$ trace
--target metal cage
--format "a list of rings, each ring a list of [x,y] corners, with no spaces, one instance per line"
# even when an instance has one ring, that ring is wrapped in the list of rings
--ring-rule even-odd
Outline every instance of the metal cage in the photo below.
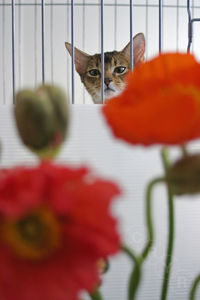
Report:
[[[22,65],[28,65],[32,57],[26,58],[27,54],[25,49],[22,55],[23,42],[26,43],[23,33],[26,28],[28,20],[26,14],[31,14],[33,31],[32,29],[33,48],[32,52],[34,69],[32,79],[28,84],[33,86],[38,84],[38,82],[55,81],[59,84],[60,78],[54,80],[55,62],[55,50],[54,39],[56,35],[56,30],[54,27],[57,23],[56,17],[58,17],[59,12],[55,13],[58,9],[64,11],[62,18],[66,20],[66,27],[62,30],[66,32],[66,38],[72,43],[72,56],[71,60],[66,56],[65,60],[67,64],[60,62],[56,64],[56,68],[65,70],[66,79],[63,87],[69,91],[72,104],[81,102],[81,100],[77,101],[75,91],[77,92],[74,67],[74,50],[77,27],[82,37],[82,48],[84,51],[86,44],[86,37],[87,29],[92,26],[87,24],[88,15],[87,10],[90,9],[90,16],[93,10],[98,17],[96,24],[99,47],[99,51],[103,58],[105,47],[105,38],[108,33],[107,29],[108,25],[106,10],[112,11],[113,27],[112,39],[114,40],[113,47],[116,48],[119,39],[118,32],[120,26],[118,21],[121,15],[125,15],[127,25],[125,30],[129,37],[131,46],[131,66],[133,66],[133,44],[132,39],[134,30],[137,26],[135,19],[136,15],[140,13],[140,18],[144,20],[141,30],[145,32],[147,44],[147,59],[151,57],[150,48],[152,43],[155,47],[154,56],[157,52],[172,50],[183,51],[190,50],[196,28],[194,24],[199,21],[200,7],[194,0],[178,1],[180,0],[126,0],[122,1],[118,0],[97,0],[93,1],[81,0],[74,1],[64,0],[59,1],[47,0],[21,1],[23,0],[4,0],[0,3],[2,36],[0,48],[1,50],[1,98],[0,103],[4,104],[9,103],[11,98],[10,92],[12,81],[13,104],[16,90],[27,84],[25,79],[29,74],[22,79]],[[174,45],[169,50],[165,39],[165,33],[169,43],[171,38],[175,41]],[[170,11],[174,16],[173,25],[165,23],[169,17]],[[84,88],[80,97],[84,103],[87,103]],[[104,97],[103,87],[104,79],[104,75],[102,71],[101,85],[102,89],[102,100]],[[198,47],[193,46],[192,50],[198,57]],[[152,33],[157,37],[157,43],[151,39]],[[78,17],[81,16],[81,20],[77,20],[76,11],[78,11]],[[184,42],[180,41],[181,35],[184,35]],[[104,69],[104,61],[102,58],[102,69]],[[10,30],[7,29],[7,24],[10,24]],[[10,32],[12,39],[7,37]],[[169,27],[168,33],[164,28]]]

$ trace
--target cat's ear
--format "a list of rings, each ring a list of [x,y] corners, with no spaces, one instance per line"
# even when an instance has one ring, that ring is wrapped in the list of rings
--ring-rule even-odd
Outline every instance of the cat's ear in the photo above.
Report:
[[[133,52],[134,66],[136,66],[140,63],[144,61],[145,57],[144,58],[145,48],[145,38],[143,33],[138,33],[133,39]],[[130,60],[130,41],[122,51],[123,52],[125,56],[129,57]]]
[[[80,75],[84,73],[87,66],[87,65],[90,55],[89,55],[82,51],[74,47],[74,57],[76,70],[79,74]],[[72,54],[72,45],[70,43],[66,42],[65,41],[65,46],[68,51],[71,56]]]

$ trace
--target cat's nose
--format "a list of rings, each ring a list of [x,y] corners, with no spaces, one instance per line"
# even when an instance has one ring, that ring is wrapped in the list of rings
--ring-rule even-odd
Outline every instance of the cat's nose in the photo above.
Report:
[[[110,86],[109,85],[112,80],[113,79],[108,78],[104,78],[104,82],[106,86]]]

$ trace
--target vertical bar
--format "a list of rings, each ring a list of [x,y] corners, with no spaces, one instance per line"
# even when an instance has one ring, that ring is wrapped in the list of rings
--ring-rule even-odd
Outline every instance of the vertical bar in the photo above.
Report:
[[[193,33],[192,26],[191,12],[190,9],[190,0],[187,0],[187,5],[188,21],[188,43],[187,50],[188,54],[190,52],[190,48],[191,46]]]
[[[41,11],[42,23],[42,81],[44,85],[45,81],[45,0],[42,0],[41,5],[42,13]]]
[[[70,29],[69,22],[70,17],[69,8],[69,0],[67,0],[67,4],[66,9],[67,7],[66,14],[66,41],[69,41],[69,34],[70,36],[69,32],[70,34],[69,27]],[[67,89],[69,89],[70,82],[69,81],[69,57],[67,54]]]
[[[54,59],[53,46],[53,33],[54,25],[53,21],[54,17],[53,12],[53,4],[54,6],[53,0],[51,0],[50,15],[50,41],[51,57],[51,80],[52,84],[54,80],[53,76],[54,72],[54,61],[53,57]]]
[[[72,104],[74,104],[74,57],[75,59],[74,54],[74,2],[75,1],[71,0],[71,38],[72,52],[72,56],[71,54],[72,60],[72,71],[71,69],[72,73]]]
[[[115,0],[114,9],[114,49],[117,50],[117,34],[118,30],[117,25],[117,0]]]
[[[105,1],[101,0],[101,93],[102,103],[104,103],[104,2]]]
[[[21,67],[22,63],[21,56],[21,31],[22,27],[21,24],[22,26],[21,22],[22,18],[21,13],[21,0],[19,0],[18,13],[18,23],[19,37],[18,41],[19,57],[18,67],[19,75],[19,88],[21,88],[21,78],[22,80],[21,71]]]
[[[159,0],[159,53],[161,53],[162,49],[162,0]]]
[[[82,33],[82,38],[83,38],[82,42],[83,52],[85,49],[85,0],[83,0],[83,4],[82,17],[83,22]]]
[[[133,18],[132,13],[133,15],[132,11],[133,7],[132,4],[132,0],[130,0],[130,6],[129,4],[130,10],[129,8],[130,12],[130,66],[132,70],[133,68],[133,35],[132,22]]]
[[[85,20],[86,22],[85,13],[85,0],[83,0],[83,4],[82,17],[83,26],[82,27],[82,40],[83,38],[82,42],[83,52],[85,49],[85,28],[86,30],[85,25]],[[83,102],[85,105],[85,89],[83,86]]]
[[[148,23],[149,18],[148,9],[148,0],[146,0],[146,31],[145,29],[146,37],[146,52],[145,50],[146,54],[146,60],[148,57],[148,25],[149,21]]]
[[[2,58],[2,67],[3,83],[3,104],[6,104],[6,82],[5,77],[6,79],[5,72],[6,74],[5,63],[5,0],[3,0],[2,17],[2,41],[3,45]]]
[[[13,93],[13,105],[15,102],[15,0],[12,0],[12,77]]]
[[[192,18],[193,20],[195,16],[194,15],[194,0],[192,0]],[[195,39],[194,39],[191,46],[192,46],[192,54],[194,50],[194,47]],[[192,24],[192,26],[193,26],[193,25]],[[194,28],[193,29],[194,31]]]
[[[99,8],[98,12],[99,16],[99,30],[98,35],[99,39],[98,43],[99,42],[98,48],[99,50],[97,51],[101,52],[101,0],[99,0]]]
[[[37,39],[38,25],[38,21],[37,0],[35,0],[34,5],[34,59],[35,75],[35,88],[37,85],[37,79],[38,67],[37,50]]]
[[[177,0],[176,11],[176,30],[177,34],[176,39],[176,50],[178,53],[179,45],[179,0]]]

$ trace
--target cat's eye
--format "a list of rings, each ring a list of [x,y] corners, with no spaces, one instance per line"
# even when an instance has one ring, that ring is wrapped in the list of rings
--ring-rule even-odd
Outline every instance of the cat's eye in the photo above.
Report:
[[[89,69],[89,74],[92,76],[96,76],[100,75],[100,71],[97,69],[91,69],[90,71]]]
[[[115,73],[119,74],[123,73],[126,69],[126,67],[120,66],[118,68],[117,66],[114,70]]]

